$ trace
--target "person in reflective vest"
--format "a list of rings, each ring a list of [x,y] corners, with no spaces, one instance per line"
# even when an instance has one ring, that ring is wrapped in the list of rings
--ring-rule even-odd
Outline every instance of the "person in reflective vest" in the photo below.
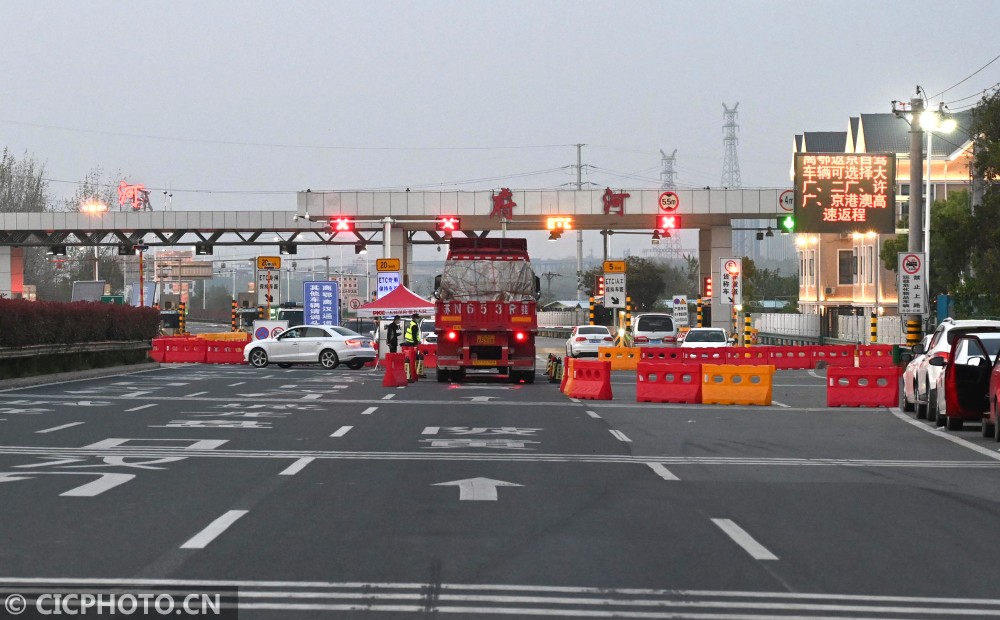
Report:
[[[404,340],[403,347],[414,347],[420,344],[421,339],[420,335],[419,314],[412,314],[410,325],[407,328],[404,335]]]

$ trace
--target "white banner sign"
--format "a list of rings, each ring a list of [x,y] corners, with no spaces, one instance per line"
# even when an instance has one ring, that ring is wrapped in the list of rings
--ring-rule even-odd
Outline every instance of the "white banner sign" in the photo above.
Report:
[[[345,276],[341,276],[331,277],[331,280],[339,283],[341,300],[359,296],[359,277],[347,275]]]
[[[604,278],[605,288],[604,307],[609,308],[625,308],[626,304],[626,273],[605,273]]]
[[[675,327],[684,327],[689,325],[688,300],[686,296],[680,295],[675,295],[672,299],[672,314]]]
[[[899,277],[898,300],[898,314],[903,315],[923,315],[927,313],[926,268],[924,253],[920,252],[900,252],[898,256],[898,271]]]
[[[743,305],[742,296],[742,259],[735,257],[724,257],[720,259],[720,273],[721,277],[720,296],[720,303],[728,306],[735,305],[739,306]]]

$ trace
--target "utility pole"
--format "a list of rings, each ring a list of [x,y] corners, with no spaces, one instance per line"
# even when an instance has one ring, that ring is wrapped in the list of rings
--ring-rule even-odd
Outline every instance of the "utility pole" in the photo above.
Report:
[[[918,85],[918,92],[913,95],[910,102],[911,121],[910,132],[910,185],[908,211],[909,219],[908,252],[920,252],[923,240],[922,228],[923,224],[922,184],[923,166],[923,131],[920,118],[924,108],[923,100],[920,95]],[[919,343],[921,334],[922,315],[908,315],[906,327],[906,340],[908,345],[912,346]]]
[[[546,293],[551,296],[551,282],[553,278],[559,277],[563,277],[562,274],[555,272],[546,272],[539,275],[546,278]]]
[[[576,300],[580,302],[583,298],[582,268],[583,264],[583,231],[577,228],[577,283]],[[577,172],[576,187],[577,191],[582,190],[582,148],[585,144],[576,144],[577,155],[576,174]]]

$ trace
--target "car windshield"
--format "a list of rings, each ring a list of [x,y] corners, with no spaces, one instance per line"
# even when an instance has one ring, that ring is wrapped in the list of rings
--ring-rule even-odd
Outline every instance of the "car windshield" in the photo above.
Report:
[[[673,331],[673,323],[671,318],[666,316],[643,316],[638,319],[636,327],[636,331],[656,332],[666,332]]]
[[[588,326],[586,327],[579,327],[577,333],[581,335],[609,335],[610,333],[607,327],[594,326]]]
[[[420,328],[423,333],[429,333],[434,332],[436,327],[433,322],[423,322]]]
[[[725,343],[727,339],[725,333],[719,330],[691,330],[685,338],[685,342],[716,342]]]

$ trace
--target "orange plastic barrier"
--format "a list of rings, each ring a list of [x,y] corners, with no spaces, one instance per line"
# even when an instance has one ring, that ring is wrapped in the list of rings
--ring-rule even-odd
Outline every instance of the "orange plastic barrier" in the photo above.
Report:
[[[676,347],[639,347],[640,355],[640,361],[682,362],[682,355],[683,349]]]
[[[695,348],[681,349],[682,353],[682,358],[685,363],[718,364],[725,364],[727,360],[727,356],[729,351],[729,347],[707,347],[703,348]]]
[[[892,345],[875,344],[873,345],[863,345],[858,347],[858,366],[863,368],[874,367],[882,368],[895,366],[892,359]]]
[[[249,338],[244,342],[238,341],[221,341],[211,340],[206,342],[206,348],[205,363],[232,364],[242,364],[244,361],[243,353],[245,346],[250,341]]]
[[[748,366],[704,364],[701,369],[702,385],[701,399],[703,404],[771,405],[772,400],[772,381],[775,370],[773,365],[759,366]]]
[[[572,365],[572,377],[567,387],[566,395],[573,398],[592,400],[612,400],[611,375],[611,363],[607,361],[600,361],[582,360],[576,359]]]
[[[828,367],[855,367],[855,357],[857,349],[855,345],[823,345],[811,347],[813,364],[814,369],[820,361],[825,362]]]
[[[417,350],[423,354],[423,359],[425,368],[436,368],[436,344],[422,344],[417,346]]]
[[[869,367],[862,368],[831,367],[827,374],[827,407],[845,406],[860,407],[896,407],[899,401],[899,374],[901,369]]]
[[[679,403],[701,403],[701,365],[693,364],[652,362],[640,362],[637,369],[636,402]]]
[[[812,354],[812,347],[806,346],[771,346],[768,355],[769,364],[775,366],[776,369],[809,369],[814,368],[814,362]]]
[[[180,337],[178,338],[172,338],[165,344],[165,362],[170,363],[204,363],[206,360],[206,341],[198,338]]]
[[[162,337],[152,338],[151,344],[151,348],[148,354],[151,359],[156,362],[165,362],[165,350],[167,339]]]
[[[565,394],[566,394],[572,378],[573,366],[574,358],[568,357],[563,357],[563,373],[560,385],[560,391]]]
[[[598,347],[598,359],[604,361],[609,361],[613,370],[636,370],[637,364],[640,359],[640,348],[618,347]]]
[[[766,346],[753,346],[751,347],[731,347],[727,349],[726,363],[738,365],[769,365],[769,351],[774,347]]]
[[[387,353],[384,360],[385,368],[385,372],[382,385],[384,387],[404,387],[408,384],[405,372],[405,358],[403,353]]]

